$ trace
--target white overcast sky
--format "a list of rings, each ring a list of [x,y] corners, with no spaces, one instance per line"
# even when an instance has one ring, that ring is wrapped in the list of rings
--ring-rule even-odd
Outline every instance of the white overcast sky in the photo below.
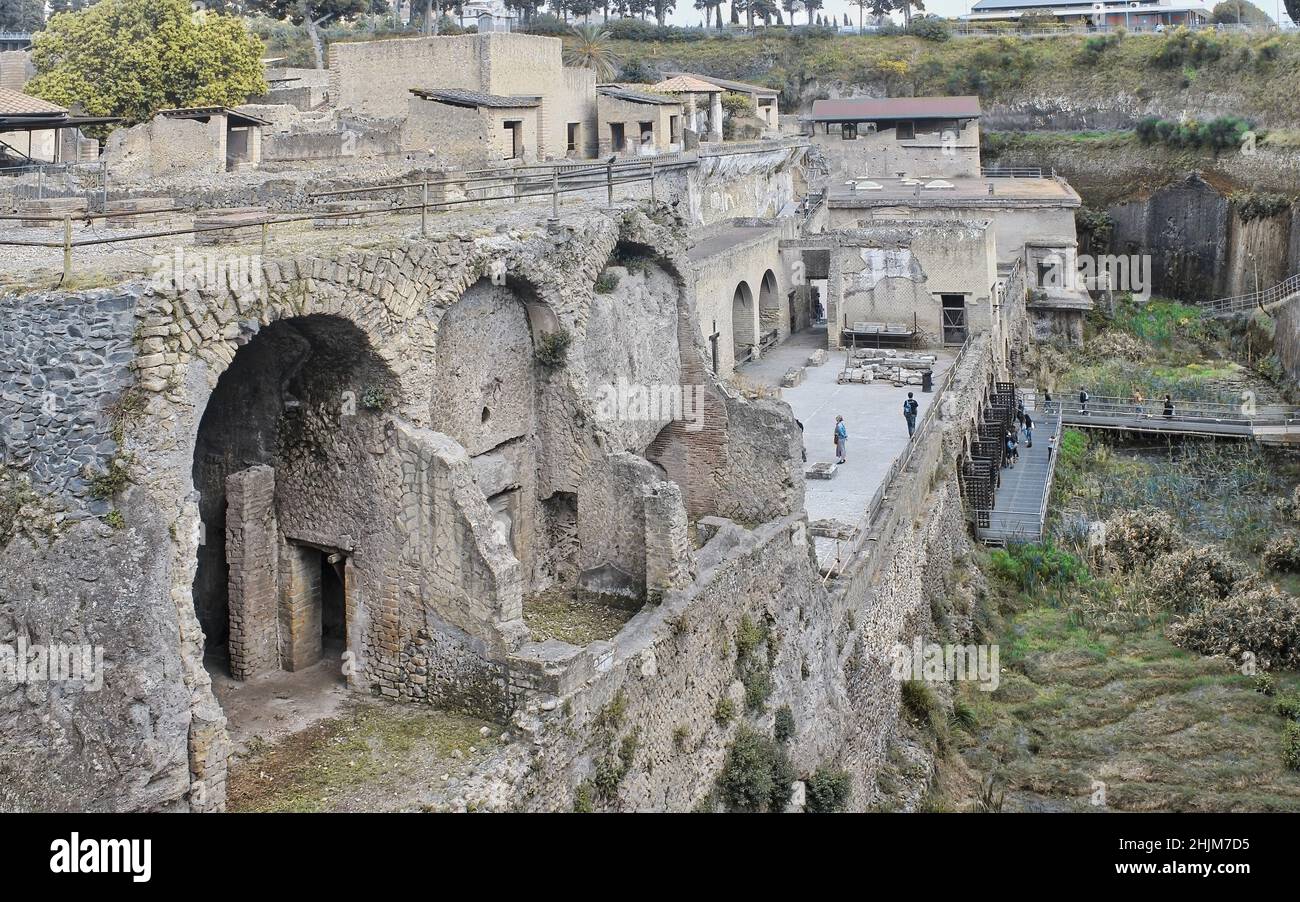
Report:
[[[971,5],[977,0],[926,0],[926,12],[951,17],[963,15],[969,12]],[[694,9],[694,0],[677,0],[677,10],[669,15],[670,23],[682,26],[697,26],[704,19],[704,12]],[[834,13],[837,22],[842,22],[844,13],[848,13],[852,24],[858,22],[858,7],[845,0],[826,0],[822,11],[823,15]],[[1276,19],[1280,8],[1278,0],[1252,0],[1271,17]],[[795,16],[796,24],[805,24],[807,20],[806,12],[799,10]],[[723,15],[725,22],[730,20],[730,4],[724,0]],[[1206,7],[1211,9],[1217,0],[1207,0]],[[1283,20],[1289,22],[1283,11]],[[900,18],[896,13],[894,18]]]

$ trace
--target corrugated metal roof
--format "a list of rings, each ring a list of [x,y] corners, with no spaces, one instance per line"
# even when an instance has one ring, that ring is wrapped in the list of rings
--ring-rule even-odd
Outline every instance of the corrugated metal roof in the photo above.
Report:
[[[0,115],[20,116],[27,115],[45,115],[56,116],[68,113],[67,109],[39,98],[14,90],[6,88],[0,88]]]
[[[978,96],[973,96],[943,97],[868,98],[864,97],[818,100],[814,102],[811,119],[815,121],[852,121],[897,119],[906,120],[925,119],[978,118],[981,114]]]
[[[498,95],[459,89],[434,89],[412,88],[410,92],[424,99],[465,107],[511,108],[539,107],[541,98],[537,96],[505,95]]]
[[[638,91],[616,86],[602,86],[597,89],[598,93],[618,99],[636,103],[659,105],[675,105],[680,106],[681,102],[678,98],[645,91]]]

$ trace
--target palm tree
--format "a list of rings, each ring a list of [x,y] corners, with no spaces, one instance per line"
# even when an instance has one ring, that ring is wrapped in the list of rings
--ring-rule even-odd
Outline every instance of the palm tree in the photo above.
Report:
[[[563,55],[564,62],[567,66],[594,69],[598,81],[606,81],[613,77],[620,61],[609,45],[611,37],[610,33],[593,24],[581,24],[571,27],[572,36],[566,44]]]

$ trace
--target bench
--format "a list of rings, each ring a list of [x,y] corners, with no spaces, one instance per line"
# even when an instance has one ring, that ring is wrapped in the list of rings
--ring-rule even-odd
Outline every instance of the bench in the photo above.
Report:
[[[880,347],[883,342],[891,344],[906,345],[912,344],[916,337],[916,331],[908,325],[879,322],[854,322],[851,328],[842,329],[842,340],[854,346],[870,343],[874,347]]]

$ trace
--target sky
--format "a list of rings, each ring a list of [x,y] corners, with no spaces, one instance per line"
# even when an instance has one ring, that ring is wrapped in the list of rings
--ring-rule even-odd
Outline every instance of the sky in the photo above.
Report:
[[[954,17],[967,14],[976,0],[926,0],[926,12],[947,17]],[[670,23],[681,26],[698,26],[703,19],[703,12],[694,9],[694,0],[677,0],[678,9],[667,18]],[[848,13],[852,23],[858,22],[858,7],[847,0],[825,0],[822,14],[834,14],[837,21],[842,22],[844,13]],[[1271,17],[1276,19],[1278,12],[1278,0],[1252,0]],[[795,15],[796,24],[806,24],[806,13],[800,11]],[[729,21],[730,6],[728,2],[723,9],[724,21]],[[1211,9],[1217,0],[1207,0],[1206,7]],[[1284,13],[1282,14],[1284,22],[1289,22]]]

